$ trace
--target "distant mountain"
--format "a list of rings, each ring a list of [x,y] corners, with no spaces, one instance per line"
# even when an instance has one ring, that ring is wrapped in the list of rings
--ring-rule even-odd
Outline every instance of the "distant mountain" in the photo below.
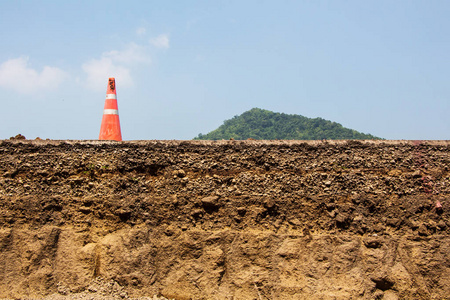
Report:
[[[276,139],[283,140],[308,140],[337,139],[381,139],[372,135],[361,133],[355,130],[343,127],[341,124],[319,118],[309,118],[299,115],[279,113],[257,108],[254,108],[246,112],[229,120],[224,121],[224,124],[207,134],[200,134],[193,140],[215,140],[228,139],[243,140],[247,139],[266,140],[272,140]]]

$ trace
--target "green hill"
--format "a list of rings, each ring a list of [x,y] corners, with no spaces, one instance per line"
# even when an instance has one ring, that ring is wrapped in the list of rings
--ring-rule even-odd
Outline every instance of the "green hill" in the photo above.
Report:
[[[333,139],[381,139],[372,135],[361,133],[355,130],[349,129],[344,127],[340,124],[319,118],[309,118],[299,115],[277,113],[257,108],[254,108],[246,112],[229,120],[226,120],[223,125],[205,135],[200,133],[194,140],[215,140],[228,139],[243,140],[247,139],[266,140],[282,139],[289,140],[310,140]]]

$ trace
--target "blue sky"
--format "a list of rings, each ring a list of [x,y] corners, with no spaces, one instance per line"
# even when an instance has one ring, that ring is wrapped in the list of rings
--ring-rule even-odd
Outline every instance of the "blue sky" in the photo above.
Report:
[[[255,107],[314,118],[319,117],[340,123],[344,126],[388,139],[450,139],[450,1],[263,1],[162,1],[18,1],[0,0],[0,101],[0,140],[20,133],[31,139],[98,139],[108,76],[116,79],[121,127],[124,140],[191,139],[201,133],[205,134],[221,125],[224,121]]]

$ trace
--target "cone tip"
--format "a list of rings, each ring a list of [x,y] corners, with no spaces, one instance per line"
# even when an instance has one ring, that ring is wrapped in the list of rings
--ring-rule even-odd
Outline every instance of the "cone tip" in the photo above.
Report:
[[[116,92],[115,79],[114,77],[110,77],[108,80],[107,94],[115,94]]]

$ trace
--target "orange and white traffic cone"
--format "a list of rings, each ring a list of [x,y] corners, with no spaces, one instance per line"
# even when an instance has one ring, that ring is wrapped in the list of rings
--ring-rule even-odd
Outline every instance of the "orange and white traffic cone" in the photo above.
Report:
[[[118,112],[117,96],[115,82],[115,78],[109,78],[104,109],[99,138],[99,140],[109,140],[122,141],[119,117]]]

